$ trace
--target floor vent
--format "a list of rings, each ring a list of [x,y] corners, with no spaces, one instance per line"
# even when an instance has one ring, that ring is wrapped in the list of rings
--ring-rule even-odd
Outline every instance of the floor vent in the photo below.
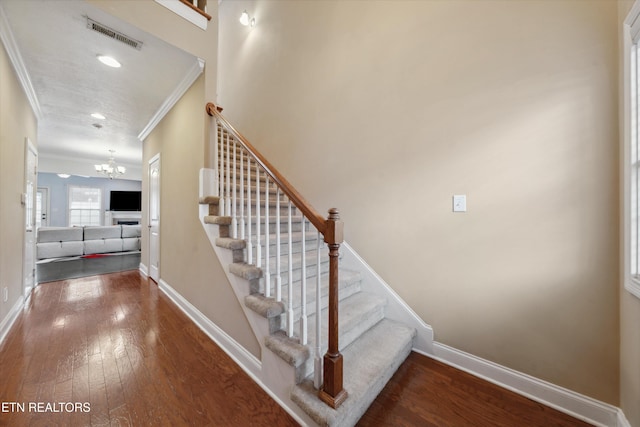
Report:
[[[95,31],[108,37],[130,46],[138,50],[142,49],[143,42],[134,39],[122,33],[112,29],[87,17],[87,28],[91,30]]]

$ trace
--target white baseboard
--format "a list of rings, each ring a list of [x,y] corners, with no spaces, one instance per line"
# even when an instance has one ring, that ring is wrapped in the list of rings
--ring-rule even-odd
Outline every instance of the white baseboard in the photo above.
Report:
[[[161,278],[158,287],[166,295],[204,332],[228,355],[234,360],[245,373],[273,399],[295,419],[299,424],[303,426],[308,424],[278,396],[271,391],[262,380],[262,365],[261,361],[243,347],[236,341],[203,314],[165,281]]]
[[[621,409],[618,410],[617,423],[617,427],[631,427],[630,423]]]
[[[0,323],[0,344],[2,344],[7,335],[14,323],[23,307],[24,303],[24,299],[21,295],[20,298],[16,302],[9,312],[5,317]]]
[[[430,357],[490,382],[548,406],[579,419],[600,427],[630,427],[621,409],[548,382],[514,370],[440,343],[434,342],[434,354],[421,353]]]
[[[204,332],[230,356],[237,364],[253,373],[254,375],[259,376],[261,371],[261,362],[224,331],[220,328],[203,314],[165,281],[161,278],[158,287]]]
[[[148,270],[147,266],[142,263],[139,264],[139,269],[140,273],[144,275],[146,277],[148,277]]]

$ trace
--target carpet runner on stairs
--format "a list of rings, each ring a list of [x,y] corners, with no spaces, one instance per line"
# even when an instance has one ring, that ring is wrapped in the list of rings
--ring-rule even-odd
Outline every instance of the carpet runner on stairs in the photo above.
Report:
[[[340,269],[339,295],[339,344],[344,360],[344,388],[350,395],[336,411],[319,399],[313,385],[315,322],[310,320],[315,317],[317,241],[316,231],[308,231],[305,236],[306,263],[314,267],[305,269],[308,286],[306,310],[308,317],[310,344],[302,345],[299,338],[299,319],[294,326],[294,337],[288,337],[285,331],[289,279],[288,274],[282,274],[282,301],[275,300],[276,266],[276,253],[275,222],[281,222],[281,271],[287,271],[289,261],[286,208],[288,204],[280,203],[280,215],[275,209],[275,191],[271,190],[268,204],[270,213],[269,258],[271,297],[265,297],[265,269],[247,263],[247,242],[230,236],[231,217],[218,215],[219,197],[205,197],[199,202],[209,205],[209,215],[204,218],[204,223],[219,228],[219,238],[215,239],[215,244],[232,252],[233,263],[229,267],[229,272],[247,281],[247,294],[241,303],[263,317],[268,326],[269,335],[264,338],[264,346],[291,366],[295,373],[290,397],[316,424],[324,426],[352,426],[356,423],[411,351],[416,332],[413,328],[385,318],[386,301],[383,297],[361,291],[361,272]],[[302,309],[300,295],[302,247],[301,218],[297,217],[291,222],[296,226],[291,229],[292,286],[294,319],[298,319]],[[328,268],[328,250],[323,243],[320,258],[321,266],[322,348],[321,357],[326,350],[328,280],[325,273]],[[255,260],[257,242],[254,235],[252,256]]]

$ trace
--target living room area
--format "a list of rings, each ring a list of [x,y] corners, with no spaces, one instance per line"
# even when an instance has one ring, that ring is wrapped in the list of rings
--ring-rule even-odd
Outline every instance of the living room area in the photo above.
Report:
[[[140,263],[141,181],[137,179],[119,179],[84,176],[60,173],[40,172],[38,176],[38,184],[35,210],[36,222],[36,281],[40,283],[128,270],[137,269]]]

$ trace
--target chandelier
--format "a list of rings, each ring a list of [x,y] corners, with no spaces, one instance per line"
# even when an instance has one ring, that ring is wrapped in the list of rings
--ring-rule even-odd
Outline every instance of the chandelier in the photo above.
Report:
[[[123,166],[119,166],[115,164],[115,160],[113,156],[114,150],[109,150],[110,154],[108,161],[108,163],[104,164],[98,164],[94,165],[96,172],[103,175],[107,176],[109,179],[113,179],[114,177],[118,177],[126,172],[126,168]]]

